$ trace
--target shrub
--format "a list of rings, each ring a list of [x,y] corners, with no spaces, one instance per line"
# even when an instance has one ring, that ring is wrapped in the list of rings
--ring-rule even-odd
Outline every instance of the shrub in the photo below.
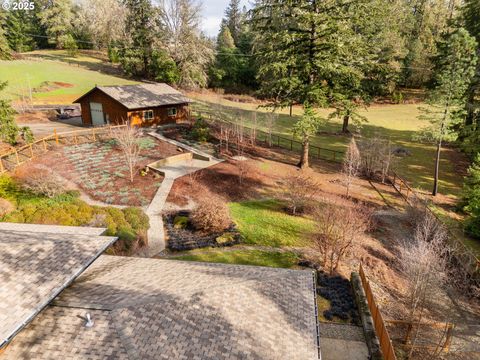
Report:
[[[16,208],[2,216],[0,211],[0,217],[5,221],[19,223],[29,223],[74,226],[84,226],[107,227],[107,235],[120,237],[114,248],[126,254],[131,253],[139,247],[147,244],[147,231],[149,227],[149,220],[146,214],[139,208],[126,208],[121,210],[113,207],[105,207],[91,206],[78,198],[78,192],[68,192],[49,198],[43,195],[38,195],[28,192],[17,186],[14,180],[8,176],[0,176],[0,197],[5,198],[16,204]]]
[[[300,172],[299,174],[292,176],[286,178],[284,182],[285,188],[284,200],[287,202],[287,207],[290,212],[295,215],[305,212],[309,208],[313,201],[313,199],[318,190],[318,184],[316,183],[304,173]]]
[[[173,221],[174,228],[179,229],[184,229],[187,227],[189,219],[187,216],[176,216]]]
[[[197,141],[202,142],[206,142],[209,140],[210,134],[210,130],[207,122],[201,118],[198,118],[195,122],[192,128],[191,133],[191,138]]]
[[[232,221],[229,213],[229,209],[223,201],[217,197],[211,196],[206,196],[198,205],[191,215],[191,222],[196,229],[211,233],[220,232],[226,229],[231,225]]]
[[[3,217],[14,210],[15,208],[12,203],[5,199],[1,198],[0,199],[0,218]]]
[[[66,184],[64,180],[46,167],[37,166],[35,167],[25,168],[17,171],[15,178],[22,188],[35,194],[43,195],[50,198],[60,195],[66,191]]]

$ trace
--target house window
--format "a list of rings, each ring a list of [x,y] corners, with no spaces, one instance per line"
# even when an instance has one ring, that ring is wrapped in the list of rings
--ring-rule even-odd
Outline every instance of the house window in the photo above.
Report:
[[[177,115],[177,108],[168,108],[167,112],[169,117],[173,117]]]
[[[154,114],[153,110],[148,110],[143,112],[143,121],[150,121],[154,119]]]

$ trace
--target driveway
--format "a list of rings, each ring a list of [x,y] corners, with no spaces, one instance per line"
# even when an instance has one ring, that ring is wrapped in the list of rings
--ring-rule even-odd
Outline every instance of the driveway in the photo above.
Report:
[[[80,117],[76,117],[71,119],[46,122],[36,123],[18,123],[18,126],[22,127],[25,126],[30,127],[33,133],[36,138],[41,138],[52,134],[56,129],[57,133],[78,130],[82,129],[82,123]]]

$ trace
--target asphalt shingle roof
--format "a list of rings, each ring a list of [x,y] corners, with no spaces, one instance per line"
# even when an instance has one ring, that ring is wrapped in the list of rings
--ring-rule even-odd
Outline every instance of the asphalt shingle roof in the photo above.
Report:
[[[217,360],[228,359],[317,359],[316,327],[313,277],[311,272],[258,267],[107,256],[103,255],[24,330],[15,339],[3,354],[5,359],[31,358],[42,359],[213,359]],[[84,327],[86,311],[90,313],[95,323],[91,328]]]
[[[117,238],[97,236],[105,231],[104,229],[85,228],[85,235],[80,228],[0,223],[0,348],[6,343],[20,330],[62,290],[72,281],[110,245],[114,242]]]
[[[147,83],[145,84],[117,86],[99,86],[98,89],[125,106],[129,110],[162,106],[171,105],[190,103],[191,100],[178,91],[164,83],[159,83],[153,84]]]

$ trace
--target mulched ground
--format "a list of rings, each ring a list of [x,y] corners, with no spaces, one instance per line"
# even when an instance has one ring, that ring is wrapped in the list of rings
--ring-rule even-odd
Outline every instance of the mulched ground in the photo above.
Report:
[[[133,206],[145,206],[149,204],[156,192],[162,181],[162,177],[151,172],[142,177],[139,170],[135,175],[133,184],[131,183],[128,169],[121,151],[112,140],[63,147],[42,157],[36,161],[48,166],[61,175],[75,184],[94,199],[109,204],[113,204]],[[178,154],[176,147],[149,137],[141,139],[141,150],[138,168],[143,168],[148,164],[166,157]]]

